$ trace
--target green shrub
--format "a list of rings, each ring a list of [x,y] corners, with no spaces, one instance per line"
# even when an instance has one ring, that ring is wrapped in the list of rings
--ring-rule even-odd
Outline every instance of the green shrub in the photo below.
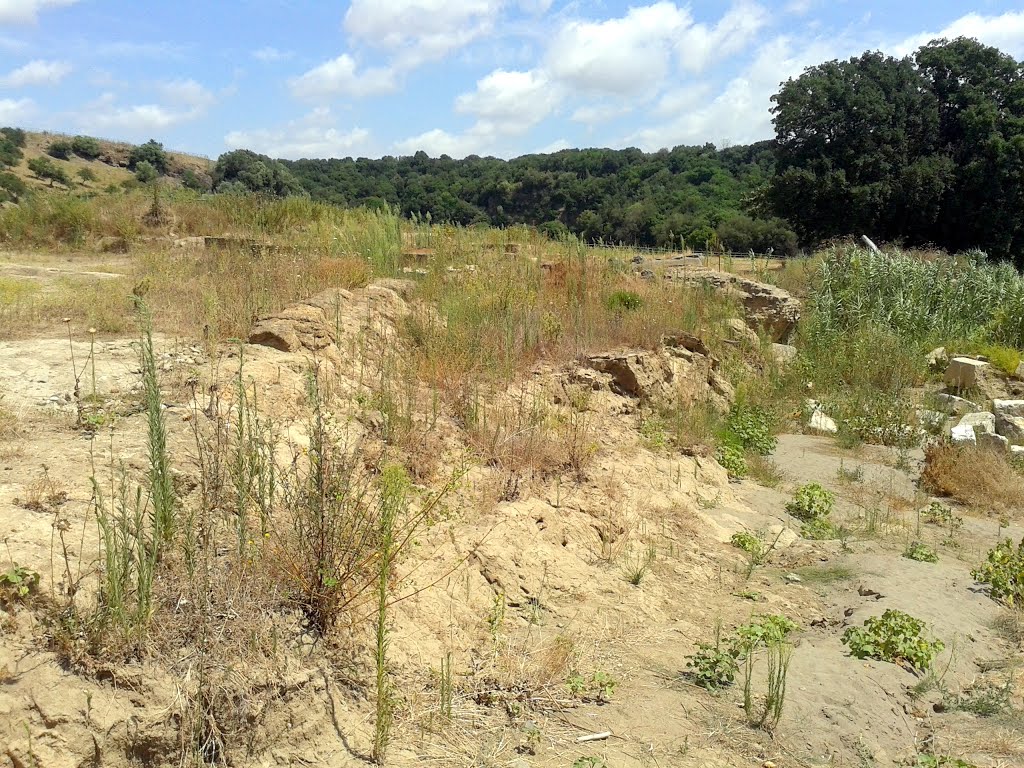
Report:
[[[930,547],[922,542],[915,541],[910,543],[903,553],[903,557],[920,562],[934,563],[938,562],[938,554]]]
[[[144,144],[134,147],[129,156],[128,166],[130,170],[136,171],[139,164],[145,162],[149,164],[160,174],[166,174],[169,164],[169,158],[161,143],[151,139]]]
[[[834,504],[835,498],[833,493],[825,489],[819,483],[809,483],[798,488],[792,500],[786,504],[786,511],[799,520],[809,523],[828,516],[832,511]]]
[[[722,445],[716,451],[715,457],[718,462],[727,472],[730,478],[740,479],[746,476],[748,472],[748,466],[742,449],[733,445]]]
[[[93,160],[99,157],[102,152],[101,147],[97,139],[92,137],[79,135],[75,137],[71,140],[71,148],[76,155],[89,160]]]
[[[698,644],[698,650],[693,654],[687,657],[687,675],[698,686],[713,691],[733,684],[739,668],[737,660],[740,654],[739,649],[730,643],[713,645],[703,644]]]
[[[753,556],[757,557],[763,552],[764,546],[763,542],[754,534],[747,531],[741,531],[733,534],[730,540],[733,546]]]
[[[833,524],[824,518],[817,518],[805,523],[801,527],[801,536],[806,539],[822,541],[833,540],[839,538],[838,532]]]
[[[863,627],[849,627],[842,637],[842,642],[849,647],[852,655],[861,659],[870,658],[897,664],[906,663],[919,670],[925,670],[930,667],[934,659],[945,647],[940,639],[929,640],[924,636],[925,626],[923,622],[902,611],[891,609],[885,611],[881,617],[873,617],[866,620]]]
[[[71,157],[73,150],[71,142],[62,139],[51,142],[46,149],[47,154],[58,159],[66,160]]]
[[[5,572],[0,572],[0,607],[8,606],[16,602],[24,601],[38,588],[40,581],[40,574],[34,570],[15,564]]]
[[[988,553],[986,560],[982,565],[972,571],[972,576],[977,582],[989,585],[989,593],[995,599],[1002,600],[1011,606],[1024,605],[1024,538],[1015,548],[1011,540],[1007,539],[1002,541]]]
[[[96,174],[89,168],[80,168],[77,172],[77,176],[84,182],[93,182],[97,180]]]
[[[642,298],[635,292],[624,290],[618,290],[611,294],[607,301],[607,305],[610,310],[614,312],[635,311],[640,309],[643,304]]]
[[[976,765],[960,758],[955,758],[947,756],[919,755],[914,763],[912,764],[914,768],[977,768]]]
[[[956,515],[951,508],[939,502],[936,501],[931,503],[927,509],[922,512],[922,520],[926,523],[950,528],[952,530],[959,530],[963,525],[963,518]]]
[[[147,161],[140,161],[135,166],[135,179],[141,183],[147,183],[155,180],[159,174],[157,170],[152,164]]]
[[[755,406],[738,403],[731,408],[726,421],[726,427],[728,436],[733,438],[743,448],[763,456],[772,453],[777,445],[777,439],[773,433],[774,423],[774,418],[769,412],[762,408]]]

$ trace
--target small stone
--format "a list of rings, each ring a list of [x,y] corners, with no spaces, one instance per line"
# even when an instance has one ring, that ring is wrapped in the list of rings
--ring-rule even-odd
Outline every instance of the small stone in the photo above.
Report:
[[[1007,439],[1010,444],[1017,445],[1024,445],[1024,417],[1000,414],[995,417],[996,433]]]
[[[951,440],[954,444],[963,445],[977,445],[977,439],[974,428],[969,425],[958,424],[951,429]]]
[[[784,364],[792,361],[798,354],[797,348],[790,345],[776,343],[772,343],[772,353],[777,363]]]
[[[982,432],[977,433],[977,444],[979,448],[985,448],[1000,453],[1009,453],[1010,443],[1007,437],[997,434]]]
[[[784,578],[789,583],[802,583],[802,578],[798,575],[792,572],[786,574]]]
[[[947,393],[938,393],[935,397],[940,406],[946,411],[955,415],[961,416],[982,410],[977,404],[969,400]]]

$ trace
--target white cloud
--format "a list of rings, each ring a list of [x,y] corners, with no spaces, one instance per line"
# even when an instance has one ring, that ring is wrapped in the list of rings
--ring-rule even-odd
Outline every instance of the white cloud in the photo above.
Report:
[[[67,62],[59,61],[33,60],[0,78],[0,87],[13,88],[22,88],[36,86],[49,86],[56,85],[71,72],[72,68]]]
[[[164,99],[172,104],[185,106],[197,110],[205,110],[214,104],[216,100],[215,96],[205,87],[193,79],[171,81],[160,84],[157,89]]]
[[[561,138],[542,147],[534,152],[534,154],[550,154],[571,148],[573,146],[566,139]]]
[[[591,127],[627,115],[635,109],[633,105],[604,100],[584,105],[575,109],[570,118],[573,122],[578,122]]]
[[[40,11],[51,8],[67,7],[75,4],[79,0],[0,0],[0,24],[7,23],[32,23],[36,21]]]
[[[661,2],[648,6],[630,8],[624,17],[599,22],[572,21],[564,25],[554,37],[546,58],[546,67],[554,77],[577,89],[590,92],[604,92],[627,96],[655,90],[668,74],[671,61],[671,52],[678,37],[692,22],[689,12],[670,2]]]
[[[354,150],[365,145],[370,132],[357,127],[346,132],[335,128],[333,117],[329,109],[321,107],[314,110],[301,118],[274,129],[240,130],[230,132],[225,137],[225,145],[232,149],[245,148],[276,158],[290,159],[344,157],[352,155]]]
[[[80,109],[74,116],[77,123],[84,129],[103,135],[122,137],[129,139],[147,137],[178,125],[196,120],[203,116],[211,101],[200,104],[183,102],[180,97],[197,94],[190,84],[195,81],[178,81],[157,86],[157,91],[176,98],[168,99],[172,104],[157,104],[119,105],[113,93],[104,93],[96,100]]]
[[[976,38],[983,43],[995,47],[1017,58],[1024,56],[1024,11],[1010,11],[998,16],[984,16],[975,12],[961,17],[937,32],[927,32],[912,36],[886,50],[893,55],[902,56],[914,53],[919,48],[937,38],[954,39],[958,37]]]
[[[769,21],[770,17],[766,10],[759,5],[748,0],[741,0],[733,5],[713,28],[703,24],[696,24],[687,28],[678,38],[676,48],[682,66],[692,72],[701,72],[711,64],[744,50],[755,36]]]
[[[388,51],[394,58],[394,66],[401,70],[411,69],[425,62],[443,58],[450,53],[491,32],[494,27],[502,5],[502,0],[387,0],[353,0],[344,18],[345,30],[356,40],[367,45]]]
[[[337,58],[327,61],[308,71],[302,75],[289,81],[290,87],[294,95],[306,99],[315,99],[338,95],[361,96],[392,91],[396,86],[394,74],[389,68],[370,68],[358,73],[356,61],[349,54],[343,54]]]
[[[742,143],[765,139],[773,135],[769,100],[786,78],[799,76],[805,68],[827,60],[850,54],[860,46],[845,40],[811,40],[799,48],[790,37],[775,37],[760,47],[753,58],[739,75],[730,80],[716,97],[710,98],[711,91],[699,88],[692,93],[680,92],[666,94],[654,112],[667,116],[674,105],[679,111],[667,122],[642,129],[624,138],[622,145],[635,145],[649,151],[681,144],[701,144],[708,141]]]
[[[400,155],[411,155],[420,150],[435,158],[443,154],[459,159],[471,154],[480,154],[483,150],[491,136],[475,134],[471,131],[461,134],[453,134],[440,129],[434,129],[398,142],[394,145]]]
[[[24,99],[0,99],[0,124],[7,125],[22,125],[35,111],[35,103],[30,99]]]
[[[254,51],[252,53],[253,58],[266,63],[271,63],[290,59],[294,54],[289,51],[282,51],[271,46],[267,46]]]
[[[477,82],[475,91],[458,96],[455,103],[456,112],[474,114],[479,119],[493,124],[493,133],[519,133],[542,121],[555,110],[562,98],[560,87],[552,83],[543,72],[536,70],[524,72],[497,69]]]

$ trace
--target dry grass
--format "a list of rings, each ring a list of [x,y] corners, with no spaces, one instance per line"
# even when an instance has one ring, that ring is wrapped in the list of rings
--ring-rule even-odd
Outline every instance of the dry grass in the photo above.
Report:
[[[921,478],[923,488],[932,494],[950,497],[963,504],[993,511],[1018,510],[1024,507],[1024,478],[1014,468],[1003,454],[995,451],[958,446],[944,442],[930,444],[925,450],[925,462]]]

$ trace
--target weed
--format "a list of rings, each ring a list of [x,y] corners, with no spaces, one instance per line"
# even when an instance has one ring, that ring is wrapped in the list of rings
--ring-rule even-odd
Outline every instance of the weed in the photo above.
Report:
[[[921,487],[927,492],[941,496],[948,496],[965,505],[998,510],[1024,508],[1024,478],[1014,468],[1009,459],[1000,452],[966,446],[959,446],[946,441],[938,441],[925,446],[925,461],[921,476]]]
[[[717,642],[713,645],[698,643],[698,649],[694,654],[687,656],[687,676],[697,685],[708,690],[714,691],[733,684],[739,669],[738,661],[740,650],[730,643],[722,644]]]
[[[948,756],[918,755],[912,764],[913,768],[977,768],[976,765],[965,760]]]
[[[1024,604],[1024,538],[1015,548],[1011,540],[1005,539],[988,552],[985,562],[972,571],[972,576],[977,582],[989,585],[989,594],[994,599],[1001,600],[1012,607]]]
[[[811,540],[833,540],[838,538],[837,529],[831,522],[822,518],[817,518],[802,524],[800,533],[803,538]]]
[[[746,404],[738,403],[733,405],[726,419],[725,426],[727,438],[730,438],[742,448],[762,456],[772,453],[777,445],[777,440],[773,433],[775,424],[773,416],[766,410],[757,406]]]
[[[925,523],[949,528],[951,534],[963,527],[963,518],[956,515],[950,507],[937,501],[933,501],[928,508],[922,512],[922,519]]]
[[[453,711],[453,700],[454,688],[451,661],[452,661],[451,654],[449,651],[441,660],[439,676],[439,709],[441,716],[450,719]]]
[[[935,563],[939,560],[938,554],[931,547],[924,543],[919,541],[912,541],[903,552],[903,557],[920,562]]]
[[[613,312],[631,312],[639,310],[643,305],[643,299],[639,294],[633,291],[623,290],[618,290],[611,294],[607,301],[607,308]]]
[[[26,600],[37,590],[40,583],[40,574],[32,569],[13,563],[8,570],[0,573],[0,606],[9,607],[16,602],[22,602]]]
[[[628,582],[634,586],[639,586],[646,575],[650,567],[656,561],[656,549],[652,543],[646,549],[643,553],[635,557],[631,555],[627,557],[627,561],[625,567],[625,575]]]
[[[601,704],[609,702],[613,696],[618,682],[603,670],[595,670],[589,678],[585,677],[578,672],[574,672],[566,679],[566,686],[573,697],[585,701],[591,701]]]
[[[607,765],[603,759],[593,756],[584,756],[576,759],[572,764],[572,768],[607,768]]]
[[[950,703],[952,709],[971,713],[981,717],[992,717],[1000,714],[1012,708],[1014,681],[1012,673],[1003,685],[999,686],[988,685],[972,686],[963,694],[954,698]]]
[[[871,658],[896,664],[909,664],[912,668],[923,671],[930,667],[936,655],[944,649],[944,643],[939,639],[929,640],[924,636],[925,626],[923,622],[899,610],[889,609],[880,617],[872,617],[866,620],[863,627],[849,627],[842,637],[842,642],[849,647],[852,655],[859,659]]]
[[[848,581],[854,578],[856,574],[853,570],[846,566],[836,565],[828,566],[817,566],[802,568],[798,569],[797,573],[805,583],[814,583],[826,585],[844,581]]]
[[[749,476],[759,484],[768,488],[777,488],[786,480],[786,475],[777,463],[768,458],[752,453],[747,459]]]
[[[735,479],[741,479],[747,475],[748,471],[748,466],[742,449],[733,445],[722,445],[716,450],[715,457],[718,462],[727,472],[730,478]]]
[[[828,516],[832,511],[835,499],[834,494],[827,490],[817,483],[809,483],[798,488],[793,498],[786,506],[786,511],[799,520],[809,523]]]
[[[745,552],[755,558],[759,559],[763,553],[764,548],[764,544],[759,537],[748,531],[740,531],[733,534],[730,540],[733,546]]]

